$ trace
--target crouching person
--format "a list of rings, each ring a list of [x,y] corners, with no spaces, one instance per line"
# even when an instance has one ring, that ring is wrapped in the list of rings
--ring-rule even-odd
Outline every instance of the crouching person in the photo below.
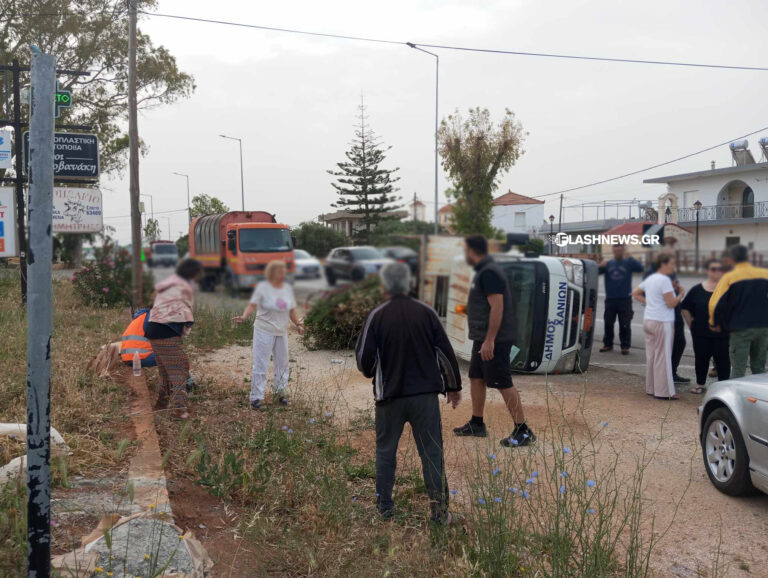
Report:
[[[446,393],[448,402],[455,408],[460,401],[461,379],[457,360],[446,334],[434,309],[408,295],[410,287],[410,271],[405,263],[393,263],[385,266],[380,273],[383,289],[389,300],[370,311],[356,346],[357,367],[366,377],[373,378],[373,391],[375,395],[377,506],[383,517],[392,517],[394,505],[392,495],[395,477],[397,447],[406,422],[410,424],[422,465],[424,482],[430,499],[431,519],[437,523],[448,523],[448,486],[444,468],[442,429],[438,393]]]

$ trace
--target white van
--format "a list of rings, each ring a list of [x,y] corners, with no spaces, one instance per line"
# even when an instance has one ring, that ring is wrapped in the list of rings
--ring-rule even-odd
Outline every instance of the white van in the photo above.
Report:
[[[591,355],[594,330],[594,316],[597,300],[598,266],[593,260],[544,256],[526,256],[514,250],[504,253],[494,253],[493,258],[506,273],[516,310],[518,339],[515,345],[519,350],[511,360],[513,370],[519,372],[542,373],[564,373],[586,371]],[[426,240],[426,255],[422,263],[424,271],[421,293],[422,299],[432,305],[444,321],[449,337],[458,357],[469,360],[473,343],[468,338],[466,306],[473,271],[465,262],[463,256],[463,239],[459,237],[431,236]]]

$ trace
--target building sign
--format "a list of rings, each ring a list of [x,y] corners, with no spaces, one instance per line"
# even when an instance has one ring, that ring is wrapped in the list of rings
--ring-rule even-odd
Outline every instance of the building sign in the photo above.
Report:
[[[14,189],[10,187],[0,188],[0,257],[12,257],[17,256],[18,249],[16,239],[16,215],[14,203]]]
[[[92,233],[101,232],[103,225],[102,202],[102,195],[100,190],[96,188],[73,188],[55,187],[53,193],[53,233]]]
[[[12,155],[11,134],[11,130],[0,129],[0,169],[8,169],[12,168]]]
[[[98,139],[96,135],[75,133],[57,133],[55,134],[54,153],[54,179],[76,178],[81,179],[97,179],[99,175],[99,164]],[[29,155],[29,132],[25,132],[23,136],[24,154],[24,163],[25,171],[28,171]]]

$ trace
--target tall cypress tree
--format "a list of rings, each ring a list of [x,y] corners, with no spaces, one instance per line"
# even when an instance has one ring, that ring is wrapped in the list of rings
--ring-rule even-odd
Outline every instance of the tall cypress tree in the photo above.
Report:
[[[394,185],[400,178],[394,175],[400,168],[388,169],[382,167],[387,152],[392,148],[382,144],[380,140],[368,124],[365,104],[361,102],[357,117],[358,123],[355,127],[355,137],[350,144],[350,148],[345,154],[347,160],[336,164],[338,169],[327,172],[338,179],[332,185],[340,196],[332,206],[354,215],[362,215],[362,227],[354,232],[354,240],[359,243],[367,243],[371,232],[380,222],[394,218],[391,213],[401,207],[396,204],[401,198],[395,195],[398,189]]]

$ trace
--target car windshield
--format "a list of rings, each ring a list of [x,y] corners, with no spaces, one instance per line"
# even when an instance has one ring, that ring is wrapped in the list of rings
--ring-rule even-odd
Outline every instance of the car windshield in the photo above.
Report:
[[[178,251],[176,245],[171,243],[166,244],[158,244],[153,247],[154,252],[157,254],[178,254]]]
[[[533,338],[535,302],[537,297],[535,268],[529,263],[504,263],[503,267],[510,287],[512,299],[512,306],[516,313],[517,337],[515,344],[520,350],[512,360],[512,367],[521,369],[526,367],[531,350],[531,342]]]
[[[398,259],[411,257],[416,255],[416,252],[409,248],[405,247],[395,247],[386,249],[385,250],[386,253],[393,258]]]
[[[239,230],[239,247],[241,252],[278,252],[289,251],[293,248],[290,233],[287,229],[269,228],[244,228]]]
[[[376,249],[369,247],[361,247],[357,248],[352,248],[349,250],[355,260],[367,260],[380,259],[384,256]]]
[[[303,250],[294,250],[294,255],[295,259],[312,259],[311,255],[307,252]]]

